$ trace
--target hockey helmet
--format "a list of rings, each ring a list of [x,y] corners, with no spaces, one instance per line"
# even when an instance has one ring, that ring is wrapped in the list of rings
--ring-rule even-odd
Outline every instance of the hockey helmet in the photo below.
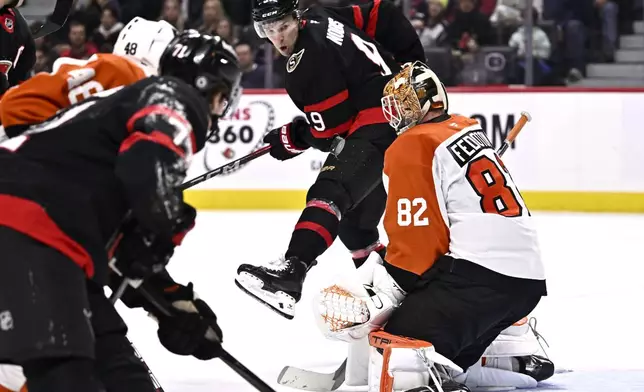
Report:
[[[417,61],[412,63],[406,63],[400,72],[393,77],[385,86],[381,101],[383,114],[399,135],[417,124],[431,110],[437,110],[448,111],[448,99],[445,87],[434,72],[424,63]]]
[[[268,24],[272,23],[291,15],[297,16],[297,11],[299,0],[253,0],[252,18],[255,29],[259,37],[263,38],[267,37],[264,27]]]
[[[232,113],[238,104],[242,89],[240,85],[242,73],[234,49],[220,37],[201,34],[195,30],[186,30],[178,35],[167,47],[160,59],[160,74],[176,77],[185,81],[196,89],[210,102],[215,93],[222,92],[226,101],[223,116]],[[213,115],[214,126],[219,117]]]
[[[121,31],[114,46],[113,53],[120,56],[126,57],[142,65],[149,75],[158,75],[160,58],[170,43],[177,35],[177,31],[172,25],[165,21],[152,21],[139,17],[134,17]]]

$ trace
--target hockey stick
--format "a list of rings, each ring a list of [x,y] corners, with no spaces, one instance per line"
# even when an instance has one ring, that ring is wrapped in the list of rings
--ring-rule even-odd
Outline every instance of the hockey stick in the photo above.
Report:
[[[270,152],[271,146],[267,145],[256,150],[234,161],[221,166],[185,182],[178,187],[178,190],[183,191],[210,179],[223,173],[228,173],[237,170],[243,165]],[[115,249],[119,242],[123,226],[132,219],[132,213],[130,209],[119,226],[119,230],[116,231],[109,240],[106,247],[110,259],[112,258],[110,254]],[[336,135],[331,144],[330,153],[337,157],[342,151],[345,145],[345,140]],[[115,298],[114,303],[119,299],[127,286],[125,280],[121,287],[111,295]],[[133,283],[130,279],[129,283]]]
[[[41,26],[32,32],[34,39],[40,38],[55,32],[59,30],[63,26],[67,20],[71,10],[73,4],[73,0],[57,0],[53,13],[50,19]]]
[[[270,152],[271,145],[267,145],[240,158],[234,161],[219,167],[183,183],[178,189],[182,191],[208,180],[218,175],[239,169],[243,165]],[[271,392],[275,391],[266,384],[230,354],[224,350],[220,358],[229,366],[260,391]],[[122,237],[122,230],[123,226],[132,220],[132,212],[130,209],[124,218],[119,228],[110,238],[106,247],[108,251],[108,257],[110,261],[110,266],[117,274],[122,275],[115,265],[115,260],[112,256]],[[121,298],[128,286],[139,288],[142,282],[139,280],[134,280],[124,277],[123,281],[117,289],[110,297],[110,301],[114,304]],[[344,148],[345,142],[341,137],[335,136],[332,142],[330,152],[336,156],[340,154]],[[130,342],[134,351],[148,371],[150,377],[157,389],[156,392],[164,392],[156,378],[136,349],[134,345]],[[149,296],[149,292],[142,290],[143,295]],[[170,314],[167,308],[165,308],[166,314]],[[160,303],[156,300],[155,305]]]
[[[346,371],[347,359],[345,359],[339,367],[333,373],[323,373],[307,370],[292,366],[285,366],[279,375],[277,380],[279,384],[302,390],[324,392],[333,391],[340,387],[344,382],[346,377]],[[523,128],[531,119],[530,113],[522,112],[520,118],[508,134],[505,140],[497,152],[500,158],[507,150],[514,141]]]
[[[262,392],[277,392],[242,364],[223,348],[222,348],[219,357],[222,361],[259,391]],[[156,296],[146,289],[145,284],[143,284],[138,289],[141,294],[160,311],[167,316],[172,317],[174,313],[172,308],[164,299],[156,297]],[[206,334],[206,337],[212,340],[220,340],[212,328],[209,328]]]

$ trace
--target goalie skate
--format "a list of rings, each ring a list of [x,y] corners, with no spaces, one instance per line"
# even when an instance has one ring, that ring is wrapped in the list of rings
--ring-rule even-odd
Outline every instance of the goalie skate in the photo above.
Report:
[[[238,269],[238,274],[235,281],[236,285],[245,292],[287,319],[293,319],[294,315],[295,304],[300,300],[304,280],[307,272],[310,267],[296,257],[286,259],[282,257],[264,266],[255,266],[248,264],[242,264]]]

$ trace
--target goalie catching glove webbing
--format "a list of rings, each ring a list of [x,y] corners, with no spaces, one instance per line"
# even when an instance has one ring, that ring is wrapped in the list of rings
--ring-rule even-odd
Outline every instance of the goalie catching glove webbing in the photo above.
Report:
[[[386,322],[394,310],[402,301],[406,294],[388,273],[383,265],[383,261],[378,253],[372,252],[366,262],[351,275],[341,277],[337,283],[324,289],[316,296],[314,303],[316,307],[315,312],[320,316],[316,318],[318,326],[327,338],[350,342],[367,336],[370,332],[381,328]]]

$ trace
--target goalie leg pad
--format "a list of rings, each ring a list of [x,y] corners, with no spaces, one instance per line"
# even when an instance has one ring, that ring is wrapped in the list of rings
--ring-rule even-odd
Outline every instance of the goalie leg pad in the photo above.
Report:
[[[488,358],[501,357],[526,356],[536,354],[540,352],[540,345],[535,335],[531,330],[525,317],[523,319],[502,331],[501,333],[486,349],[483,356]]]
[[[462,369],[446,358],[435,351],[434,346],[428,342],[394,335],[381,331],[374,331],[369,336],[369,342],[371,346],[371,352],[369,366],[369,392],[390,392],[409,389],[430,384],[441,384],[441,376],[433,364],[439,364],[451,369],[456,372],[462,373]]]
[[[473,390],[507,390],[533,388],[537,387],[537,381],[530,376],[509,370],[481,366],[479,363],[468,368],[467,372],[459,374],[453,374],[454,381],[464,384],[469,388]]]
[[[370,349],[368,336],[351,342],[348,345],[348,351],[345,384],[349,386],[366,386],[368,383],[368,371],[370,356]]]

